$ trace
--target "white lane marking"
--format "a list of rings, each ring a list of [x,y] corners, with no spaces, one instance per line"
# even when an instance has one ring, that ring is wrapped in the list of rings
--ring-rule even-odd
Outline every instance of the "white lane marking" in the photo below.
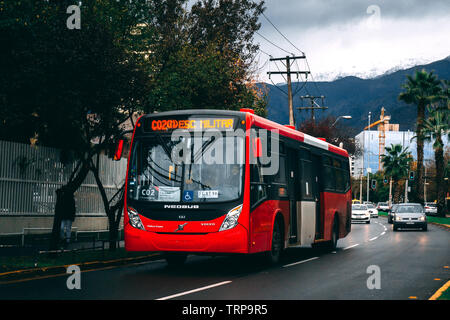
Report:
[[[304,260],[289,264],[282,266],[284,267],[288,267],[300,264],[314,260],[318,259],[320,257],[315,257],[308,259]]]
[[[387,232],[382,232],[381,235],[383,235]]]
[[[353,245],[345,248],[342,250],[346,250],[357,246],[360,244],[355,244]]]
[[[157,300],[166,300],[181,296],[187,295],[193,293],[205,290],[216,287],[228,284],[232,282],[233,281],[225,281],[218,283],[191,290],[183,292],[168,296],[156,299]]]
[[[377,237],[379,236],[369,239],[369,241],[373,241],[379,238]]]

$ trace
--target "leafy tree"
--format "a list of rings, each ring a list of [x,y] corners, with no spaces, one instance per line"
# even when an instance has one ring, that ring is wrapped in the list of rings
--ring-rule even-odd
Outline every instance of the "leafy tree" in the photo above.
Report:
[[[398,186],[399,181],[404,178],[407,177],[408,173],[409,165],[412,160],[411,153],[409,152],[407,147],[403,148],[401,144],[397,144],[385,148],[386,154],[382,156],[382,162],[384,170],[385,176],[391,178],[393,182],[393,192],[394,202],[398,202],[400,197],[400,189]]]
[[[67,0],[36,1],[3,1],[0,25],[0,40],[6,45],[0,54],[0,66],[3,72],[0,81],[0,139],[52,146],[62,149],[61,158],[66,162],[76,161],[77,165],[65,189],[74,194],[90,170],[96,179],[110,225],[112,245],[122,210],[116,197],[122,197],[120,192],[112,199],[108,199],[98,174],[99,156],[122,131],[125,121],[133,121],[133,116],[139,109],[148,112],[186,108],[209,108],[232,109],[253,106],[263,115],[265,109],[266,97],[258,93],[251,81],[250,60],[258,48],[252,42],[252,36],[259,27],[258,16],[263,9],[263,2],[257,4],[253,1],[198,1],[189,13],[184,9],[188,0],[114,1],[104,0],[81,2],[81,30],[71,30],[66,27],[67,7],[74,3]],[[59,221],[55,214],[52,248],[57,244]]]
[[[102,151],[121,130],[121,126],[144,101],[147,77],[142,67],[145,60],[138,50],[152,34],[146,31],[139,33],[135,32],[136,24],[145,19],[152,21],[143,3],[120,0],[115,2],[105,1],[82,2],[81,11],[81,30],[71,30],[66,27],[68,1],[34,1],[6,2],[0,27],[3,42],[8,44],[1,54],[1,67],[5,72],[0,81],[1,113],[6,116],[0,126],[0,138],[26,142],[31,139],[34,143],[62,148],[62,158],[66,161],[77,161],[78,165],[66,185],[66,190],[73,194],[81,184],[89,171],[95,171],[95,164],[91,159]],[[55,214],[51,248],[55,250],[59,235],[59,217]]]
[[[446,135],[450,141],[450,113],[448,109],[433,109],[429,108],[429,117],[424,121],[421,133],[425,141],[433,141],[433,147],[435,155],[436,173],[437,198],[438,214],[445,217],[446,212],[445,199],[447,190],[444,178],[446,163],[445,165],[444,150],[444,146],[442,136]]]
[[[429,73],[424,70],[416,71],[415,76],[407,76],[407,82],[402,86],[405,91],[399,94],[399,100],[406,102],[408,104],[413,104],[417,106],[417,122],[416,126],[417,144],[417,175],[416,194],[420,202],[423,202],[423,192],[424,188],[423,169],[424,147],[424,138],[422,132],[423,124],[425,117],[425,110],[428,105],[440,99],[441,93],[440,83],[436,76],[431,72]]]
[[[337,118],[333,116],[329,116],[321,119],[319,121],[315,121],[311,119],[303,121],[297,130],[315,137],[323,138],[330,143],[338,146],[342,141],[343,145],[343,148],[347,150],[349,154],[353,155],[357,152],[357,148],[354,137],[355,135],[355,129],[346,126],[341,122],[335,123]]]
[[[253,1],[198,1],[192,7],[191,11],[183,11],[174,5],[171,15],[174,27],[166,34],[160,35],[167,45],[155,50],[155,56],[158,61],[157,70],[151,78],[151,91],[146,111],[159,110],[157,111],[185,109],[221,109],[236,110],[242,107],[254,107],[258,113],[264,115],[267,102],[266,95],[261,93],[252,81],[251,64],[258,47],[252,43],[253,33],[259,29],[258,18],[263,9],[263,2],[257,4]],[[177,30],[176,37],[172,35],[172,29]],[[161,31],[166,28],[162,24]]]

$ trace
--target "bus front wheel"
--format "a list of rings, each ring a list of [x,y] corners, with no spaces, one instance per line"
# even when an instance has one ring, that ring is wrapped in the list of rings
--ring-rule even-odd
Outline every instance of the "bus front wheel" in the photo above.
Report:
[[[271,250],[266,252],[264,257],[266,262],[269,264],[275,264],[279,262],[283,248],[283,235],[282,228],[281,224],[278,219],[276,219],[273,230],[272,239],[272,245]]]

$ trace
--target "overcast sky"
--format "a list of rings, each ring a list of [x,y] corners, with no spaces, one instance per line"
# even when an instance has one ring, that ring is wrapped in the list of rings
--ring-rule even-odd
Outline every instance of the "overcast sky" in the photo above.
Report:
[[[315,80],[333,80],[336,76],[353,75],[364,77],[375,76],[397,67],[407,67],[418,64],[427,63],[450,56],[450,0],[279,0],[266,0],[266,9],[265,14],[296,47],[306,53]],[[298,54],[297,50],[284,39],[262,15],[260,21],[262,26],[259,32],[264,36],[287,51]],[[262,50],[276,57],[286,56],[285,52],[275,47],[256,34],[255,39]],[[274,63],[267,63],[268,57],[262,53],[259,60],[260,72],[260,80],[270,82],[266,74],[269,69],[276,70]],[[273,76],[272,80],[277,83],[284,81],[280,76]],[[299,62],[299,68],[305,68],[304,62]],[[279,63],[278,68],[284,67]]]

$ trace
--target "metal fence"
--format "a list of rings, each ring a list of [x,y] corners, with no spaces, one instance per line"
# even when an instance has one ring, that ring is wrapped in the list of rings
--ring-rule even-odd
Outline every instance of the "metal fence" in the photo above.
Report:
[[[77,163],[63,165],[60,160],[60,150],[54,148],[42,147],[4,141],[0,141],[0,215],[53,215],[56,198],[55,191],[67,182]],[[84,214],[104,216],[103,203],[93,174],[90,172],[81,186],[75,194],[77,214]],[[114,161],[101,154],[99,171],[101,180],[109,197],[113,196],[123,183],[126,175],[126,158],[119,161]]]

